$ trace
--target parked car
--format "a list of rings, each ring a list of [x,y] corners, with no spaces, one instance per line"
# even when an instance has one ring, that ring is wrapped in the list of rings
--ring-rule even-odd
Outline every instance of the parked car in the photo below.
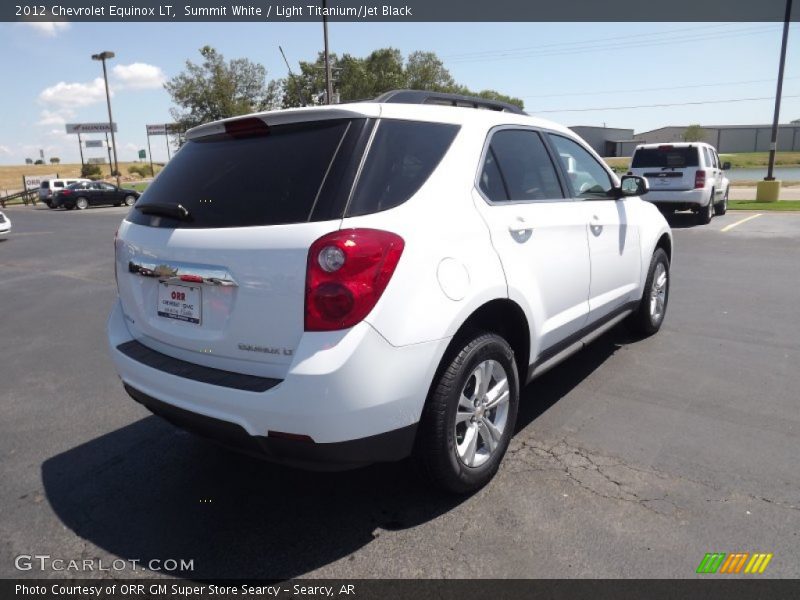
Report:
[[[655,204],[666,214],[676,210],[691,210],[696,213],[699,224],[708,224],[715,214],[719,215],[726,214],[730,182],[723,172],[730,168],[730,163],[721,163],[715,148],[707,143],[693,142],[668,144],[646,144],[637,146],[633,154],[629,174],[646,177],[652,187],[646,199]]]
[[[372,102],[268,112],[211,123],[189,130],[186,143],[120,225],[114,246],[118,293],[106,330],[114,365],[131,397],[176,425],[249,453],[300,467],[336,469],[417,456],[437,486],[458,493],[473,491],[493,478],[514,431],[521,387],[624,319],[645,336],[660,330],[667,309],[673,241],[669,226],[654,206],[639,199],[648,182],[634,175],[620,180],[590,148],[568,129],[502,103],[430,92],[394,91]],[[564,164],[570,163],[582,182],[578,190]]]
[[[76,183],[90,183],[92,180],[81,178],[72,178],[70,179],[51,179],[41,181],[38,193],[40,201],[44,202],[49,208],[55,208],[52,200],[54,195],[65,188]]]
[[[71,185],[58,192],[54,197],[53,202],[54,207],[62,206],[69,210],[76,208],[83,210],[90,206],[103,205],[119,206],[123,204],[132,207],[141,194],[137,190],[123,188],[101,181],[91,181]]]
[[[10,234],[11,230],[11,222],[9,218],[0,210],[0,240],[5,239]]]

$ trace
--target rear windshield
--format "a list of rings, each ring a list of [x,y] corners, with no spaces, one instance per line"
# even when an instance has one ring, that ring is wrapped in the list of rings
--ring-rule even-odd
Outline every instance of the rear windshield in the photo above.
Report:
[[[666,147],[638,149],[632,158],[631,168],[673,168],[694,167],[699,165],[698,154],[698,147],[679,147]]]
[[[147,189],[127,218],[134,223],[159,227],[219,228],[274,225],[328,220],[377,212],[394,207],[408,200],[425,182],[447,151],[459,128],[455,125],[384,119],[376,127],[374,119],[337,119],[270,127],[262,134],[249,137],[234,137],[224,133],[187,142]],[[172,205],[181,204],[190,214],[185,220],[177,220],[166,210],[154,210],[154,205]],[[374,137],[354,190],[353,185],[366,146],[373,129]]]
[[[328,211],[333,185],[325,184],[334,178],[333,169],[337,156],[341,159],[343,140],[365,123],[363,119],[352,120],[338,119],[307,123],[273,126],[258,135],[237,138],[227,134],[211,136],[187,142],[147,189],[128,218],[135,223],[154,226],[208,228],[257,226],[305,222],[332,218]],[[141,208],[154,204],[181,205],[188,211],[189,219],[179,221],[169,217],[142,213]]]
[[[45,180],[41,182],[40,186],[44,189],[49,189],[50,185],[50,182],[47,180]]]

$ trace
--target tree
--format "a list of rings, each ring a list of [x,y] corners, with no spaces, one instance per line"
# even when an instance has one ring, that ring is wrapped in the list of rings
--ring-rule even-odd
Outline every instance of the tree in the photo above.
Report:
[[[521,99],[508,96],[492,90],[473,92],[466,87],[458,84],[435,53],[419,51],[412,52],[405,61],[399,49],[384,48],[373,51],[364,59],[345,54],[340,57],[332,53],[329,58],[334,78],[334,88],[339,92],[341,101],[349,102],[374,98],[389,90],[405,88],[463,94],[504,101],[522,107],[523,103]],[[283,107],[324,104],[325,79],[324,55],[319,53],[314,62],[300,62],[300,72],[283,81]]]
[[[87,163],[82,166],[81,171],[81,177],[90,179],[94,180],[102,178],[102,172],[100,166],[97,164],[93,164]]]
[[[45,162],[41,159],[36,159],[34,163],[36,165],[43,165],[44,163]]]
[[[58,157],[51,157],[50,159],[50,163],[53,164],[59,164],[60,162],[60,158]]]
[[[244,58],[225,61],[224,56],[209,46],[205,46],[199,50],[204,62],[198,65],[187,59],[185,71],[165,82],[165,88],[177,106],[170,111],[174,119],[183,130],[211,121],[273,108],[279,104],[281,81],[267,81],[267,70],[261,65]]]
[[[705,140],[705,131],[700,124],[693,124],[686,128],[683,134],[683,140],[687,142],[697,142]]]
[[[406,79],[405,84],[409,89],[449,92],[456,87],[455,81],[438,56],[432,52],[417,51],[410,54],[406,63],[405,72]]]

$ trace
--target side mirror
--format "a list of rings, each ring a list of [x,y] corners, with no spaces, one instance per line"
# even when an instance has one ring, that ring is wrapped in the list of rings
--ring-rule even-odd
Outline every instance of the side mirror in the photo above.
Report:
[[[649,190],[649,184],[647,179],[643,177],[632,175],[626,175],[621,178],[621,183],[618,189],[618,197],[640,196],[646,194]]]
[[[722,170],[730,170],[731,168],[731,163],[726,161],[727,162],[723,162],[722,166]]]

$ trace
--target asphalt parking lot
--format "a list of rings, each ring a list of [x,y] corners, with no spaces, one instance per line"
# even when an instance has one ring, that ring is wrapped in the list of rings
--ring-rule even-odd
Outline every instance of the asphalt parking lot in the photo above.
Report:
[[[115,295],[112,256],[113,231],[128,209],[102,208],[68,212],[18,207],[5,210],[14,224],[11,239],[0,243],[0,474],[0,577],[65,575],[61,572],[16,571],[13,558],[21,554],[45,554],[65,559],[194,559],[193,578],[284,577],[597,577],[690,578],[706,552],[769,552],[775,555],[763,577],[800,577],[800,491],[797,462],[800,445],[800,287],[800,214],[768,213],[737,223],[758,213],[730,212],[704,227],[692,226],[689,214],[672,218],[676,242],[670,305],[662,333],[644,341],[632,341],[620,327],[525,389],[518,432],[496,480],[472,497],[456,499],[431,492],[410,462],[377,466],[346,473],[308,473],[275,466],[228,452],[172,428],[126,397],[106,354],[104,323]],[[127,569],[112,576],[153,575]],[[106,571],[81,576],[110,576]]]

